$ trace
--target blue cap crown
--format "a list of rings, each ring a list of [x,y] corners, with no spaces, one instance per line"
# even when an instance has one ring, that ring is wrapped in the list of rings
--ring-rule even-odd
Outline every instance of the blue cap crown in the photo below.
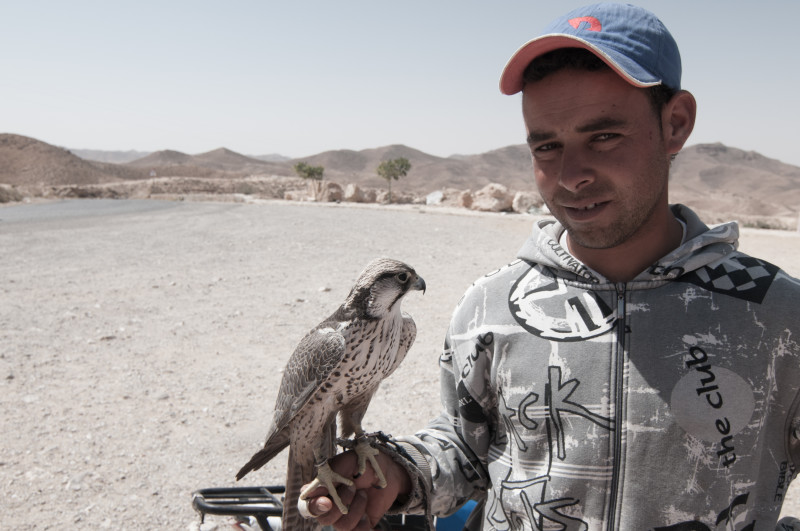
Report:
[[[662,22],[653,14],[643,8],[626,4],[602,3],[576,9],[553,21],[540,36],[523,45],[510,59],[501,76],[500,87],[503,94],[513,94],[522,90],[524,83],[524,71],[533,59],[550,51],[561,48],[584,48],[595,54],[628,82],[636,86],[645,87],[662,84],[674,90],[679,90],[681,86],[681,61],[677,43]]]

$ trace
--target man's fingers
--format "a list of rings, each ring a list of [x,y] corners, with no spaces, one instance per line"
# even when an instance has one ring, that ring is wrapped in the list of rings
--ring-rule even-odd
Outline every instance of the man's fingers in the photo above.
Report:
[[[310,500],[314,498],[328,495],[328,489],[323,485],[319,483],[319,486],[312,491],[308,493],[305,497]],[[303,485],[301,492],[305,489],[308,485]]]
[[[309,507],[309,501],[301,498],[297,502],[298,511],[303,518],[308,519],[314,518],[316,516],[311,511]],[[322,514],[328,511],[323,511],[318,514]],[[317,510],[321,510],[318,505]]]
[[[357,529],[362,520],[366,521],[365,514],[367,503],[367,498],[366,493],[362,490],[358,490],[354,495],[348,504],[348,514],[344,515],[332,522],[336,529]],[[366,526],[362,525],[361,528],[370,529],[370,526]],[[324,525],[321,518],[317,521]]]
[[[298,500],[298,509],[305,518],[325,518],[332,509],[336,509],[336,514],[339,514],[338,510],[332,500],[326,496],[321,496],[314,498],[310,498],[306,500]],[[305,505],[305,513],[303,505]]]
[[[308,509],[321,525],[331,525],[338,522],[342,518],[342,514],[330,498],[326,496],[321,496],[308,499]],[[353,511],[351,507],[355,494],[355,490],[349,486],[342,486],[336,489],[342,502],[348,507],[349,512]]]
[[[376,487],[378,480],[372,466],[368,466],[360,477],[353,478],[354,486],[339,485],[336,490],[344,505],[348,507],[348,514],[342,515],[339,509],[328,496],[327,490],[322,486],[308,494],[305,502],[298,502],[298,508],[305,518],[315,518],[318,524],[325,526],[331,526],[340,531],[358,531],[371,529],[378,522],[397,495],[397,472],[386,475],[390,483],[384,490]],[[329,463],[336,472],[350,478],[357,470],[357,460],[354,452],[348,451],[333,458]],[[382,453],[378,456],[379,464],[384,471],[393,471],[392,465],[401,469],[387,457],[381,461]]]

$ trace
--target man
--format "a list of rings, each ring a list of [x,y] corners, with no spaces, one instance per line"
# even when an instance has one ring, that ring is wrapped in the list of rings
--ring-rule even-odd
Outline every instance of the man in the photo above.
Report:
[[[695,121],[695,99],[680,87],[680,56],[673,37],[653,14],[631,5],[601,4],[578,9],[553,22],[544,35],[527,43],[512,56],[500,79],[503,94],[522,92],[522,109],[538,188],[555,219],[539,222],[515,261],[475,283],[457,305],[441,358],[443,414],[422,431],[384,447],[381,462],[389,484],[377,490],[370,470],[354,486],[340,489],[349,514],[341,515],[325,495],[311,500],[305,510],[339,529],[370,529],[386,510],[449,514],[471,498],[480,502],[470,529],[673,530],[790,529],[795,520],[777,523],[784,494],[800,460],[800,326],[796,314],[800,283],[771,264],[737,252],[738,228],[734,222],[708,229],[686,206],[668,204],[669,163],[688,139]],[[346,476],[355,474],[355,458],[345,452],[332,465]]]

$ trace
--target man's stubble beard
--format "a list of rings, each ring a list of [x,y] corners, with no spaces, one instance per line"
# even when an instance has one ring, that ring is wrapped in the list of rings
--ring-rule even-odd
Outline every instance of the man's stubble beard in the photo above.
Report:
[[[549,201],[545,200],[545,203],[556,218],[566,229],[572,242],[588,249],[607,249],[615,247],[623,243],[635,235],[661,205],[661,196],[668,194],[669,160],[665,155],[664,163],[653,162],[649,174],[655,177],[654,182],[660,181],[661,185],[646,196],[638,198],[631,196],[615,194],[614,201],[632,205],[622,213],[621,217],[608,226],[592,227],[586,230],[579,230],[571,224],[566,215],[557,215]],[[579,194],[569,194],[569,202],[580,201],[580,196],[603,196],[604,188],[594,188]],[[564,204],[554,197],[553,201],[557,204]]]

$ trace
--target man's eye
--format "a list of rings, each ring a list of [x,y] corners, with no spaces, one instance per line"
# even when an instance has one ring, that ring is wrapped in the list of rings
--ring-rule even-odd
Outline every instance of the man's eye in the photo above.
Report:
[[[615,138],[619,136],[617,133],[603,133],[596,136],[594,140],[602,141],[609,140]]]
[[[553,143],[547,143],[549,144],[545,144],[535,147],[533,151],[538,152],[542,153],[545,152],[550,151],[557,148],[559,144]]]

